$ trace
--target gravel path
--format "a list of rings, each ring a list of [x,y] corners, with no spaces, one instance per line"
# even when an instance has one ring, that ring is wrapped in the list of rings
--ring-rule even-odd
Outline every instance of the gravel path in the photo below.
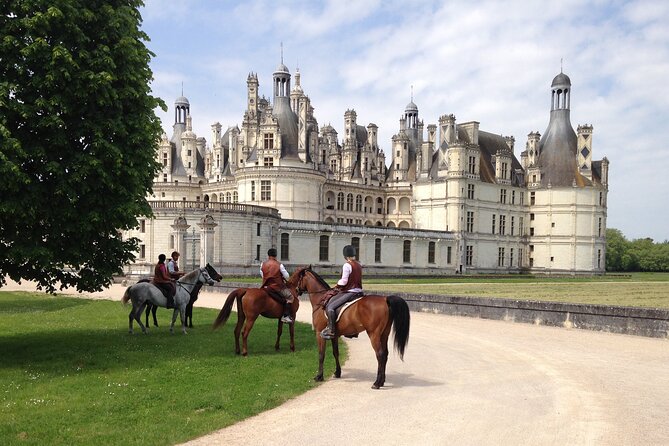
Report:
[[[411,332],[404,363],[391,353],[388,364],[386,387],[376,391],[370,388],[375,378],[376,360],[366,335],[347,341],[351,357],[343,366],[342,379],[329,378],[326,383],[274,409],[192,441],[187,445],[286,445],[342,444],[351,445],[463,444],[478,445],[665,445],[669,444],[669,341],[657,339],[421,313],[412,313]],[[222,307],[225,294],[204,292],[196,304],[216,308]],[[124,287],[116,285],[96,297],[120,299]],[[311,315],[306,301],[301,307],[298,320],[309,321]],[[11,282],[4,290],[16,289]],[[318,361],[314,356],[314,372]]]

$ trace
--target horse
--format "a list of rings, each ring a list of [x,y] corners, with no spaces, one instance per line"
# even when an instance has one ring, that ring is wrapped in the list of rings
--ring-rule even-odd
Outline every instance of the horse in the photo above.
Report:
[[[280,349],[280,339],[283,327],[281,320],[283,313],[283,304],[272,297],[262,288],[239,288],[232,291],[227,298],[213,325],[213,329],[217,329],[227,321],[231,313],[232,305],[236,300],[238,319],[234,332],[235,336],[235,352],[244,356],[248,356],[247,340],[250,332],[259,315],[269,318],[278,319],[277,337],[275,345],[276,352]],[[290,340],[290,351],[295,352],[294,335],[294,322],[289,324]],[[299,306],[299,298],[294,298],[290,311],[293,322]],[[296,288],[291,276],[286,283],[291,290],[295,292]],[[240,349],[239,337],[242,333],[242,348]]]
[[[341,378],[341,368],[339,360],[338,340],[339,336],[353,337],[362,331],[366,331],[376,355],[378,365],[376,379],[371,389],[380,389],[385,383],[385,374],[388,355],[388,339],[392,328],[394,335],[394,347],[402,360],[409,336],[410,320],[410,313],[407,303],[399,296],[366,295],[351,305],[340,317],[337,323],[335,336],[332,340],[333,353],[336,363],[335,378]],[[319,334],[327,326],[327,318],[324,310],[323,297],[332,288],[309,266],[300,268],[293,273],[297,278],[297,284],[298,292],[308,292],[313,311],[312,318],[312,324],[316,332],[319,352],[319,363],[318,374],[314,377],[314,381],[323,381],[323,365],[325,356],[326,342]]]
[[[166,307],[167,300],[160,289],[150,283],[141,282],[127,288],[121,301],[124,304],[131,300],[133,307],[129,314],[129,333],[133,334],[133,319],[137,321],[143,333],[148,334],[148,328],[143,325],[141,321],[141,316],[148,302],[161,307]],[[212,285],[216,282],[211,278],[207,267],[201,267],[181,277],[176,283],[176,293],[174,297],[175,306],[170,327],[170,332],[173,333],[177,314],[180,314],[182,325],[182,333],[187,334],[185,322],[185,309],[190,299],[190,295],[195,286],[199,283],[205,283]]]
[[[185,314],[186,324],[188,328],[193,328],[192,317],[193,305],[199,296],[199,292],[203,284],[201,283],[197,283],[191,292],[188,304],[187,303]],[[149,315],[152,314],[154,327],[158,327],[156,313],[158,306],[151,303],[152,302],[147,302],[145,313],[146,322],[145,323],[148,328],[149,324]],[[208,263],[205,267],[211,278],[219,282],[222,280],[222,276]],[[137,282],[150,282],[151,279],[146,278]]]

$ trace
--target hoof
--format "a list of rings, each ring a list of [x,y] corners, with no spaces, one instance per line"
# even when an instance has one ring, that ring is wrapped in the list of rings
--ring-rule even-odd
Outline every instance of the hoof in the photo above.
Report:
[[[314,377],[314,381],[319,382],[323,381],[324,380],[322,375],[318,375]]]
[[[134,334],[133,330],[129,330],[128,333],[130,334]]]
[[[373,384],[371,388],[376,390],[380,389],[380,386],[376,384]]]
[[[243,357],[247,357],[249,355],[247,354],[249,353],[246,352],[242,353],[242,355]]]
[[[336,378],[341,378],[341,372],[335,372],[333,376]]]

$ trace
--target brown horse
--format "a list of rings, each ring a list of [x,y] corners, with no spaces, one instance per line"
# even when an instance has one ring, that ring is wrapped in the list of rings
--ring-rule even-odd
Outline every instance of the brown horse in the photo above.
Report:
[[[261,315],[267,318],[279,319],[275,347],[278,352],[280,345],[280,339],[283,328],[283,324],[280,319],[283,314],[283,304],[273,298],[262,288],[238,288],[231,292],[213,324],[213,328],[216,329],[225,323],[230,316],[233,302],[237,302],[238,321],[234,331],[235,337],[235,352],[244,356],[248,355],[247,340],[250,332],[257,318]],[[294,335],[294,323],[289,323],[290,341],[290,350],[295,352]],[[299,299],[295,298],[291,308],[291,316],[294,322],[296,314],[299,307]],[[296,286],[288,280],[287,285],[295,292]],[[240,351],[239,338],[242,333],[242,347]]]
[[[366,331],[376,355],[378,364],[376,381],[372,385],[372,389],[378,389],[385,384],[385,372],[388,355],[388,339],[392,328],[394,332],[394,346],[402,360],[408,342],[410,322],[410,315],[407,303],[400,296],[393,296],[366,295],[346,310],[336,324],[336,335],[332,342],[333,353],[336,363],[335,378],[341,377],[341,368],[339,360],[338,336],[354,336],[361,332]],[[319,365],[318,374],[313,378],[317,381],[323,381],[323,366],[325,355],[326,343],[319,333],[328,325],[322,301],[324,294],[332,288],[309,266],[296,270],[293,275],[297,277],[297,287],[300,292],[308,291],[313,310],[312,319],[317,338],[319,351]]]

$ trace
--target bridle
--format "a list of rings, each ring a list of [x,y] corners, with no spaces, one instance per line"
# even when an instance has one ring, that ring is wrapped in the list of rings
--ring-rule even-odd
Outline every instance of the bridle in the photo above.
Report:
[[[305,288],[304,290],[299,287],[299,283],[303,280],[304,276],[307,272],[311,272],[311,268],[305,268],[300,272],[300,277],[298,281],[298,286],[296,286],[296,292],[297,290],[299,296],[307,292],[308,292]],[[323,288],[322,290],[309,292],[309,294],[318,294],[329,290],[332,288]]]
[[[190,282],[182,282],[178,280],[177,279],[176,284],[180,286],[186,290],[187,291],[186,285],[191,285],[195,286],[200,283],[200,277],[205,274],[204,273],[203,268],[198,268],[198,275],[196,281],[192,283]],[[210,280],[214,280],[210,277],[209,278]],[[205,279],[209,276],[207,275],[206,277],[205,275]]]

